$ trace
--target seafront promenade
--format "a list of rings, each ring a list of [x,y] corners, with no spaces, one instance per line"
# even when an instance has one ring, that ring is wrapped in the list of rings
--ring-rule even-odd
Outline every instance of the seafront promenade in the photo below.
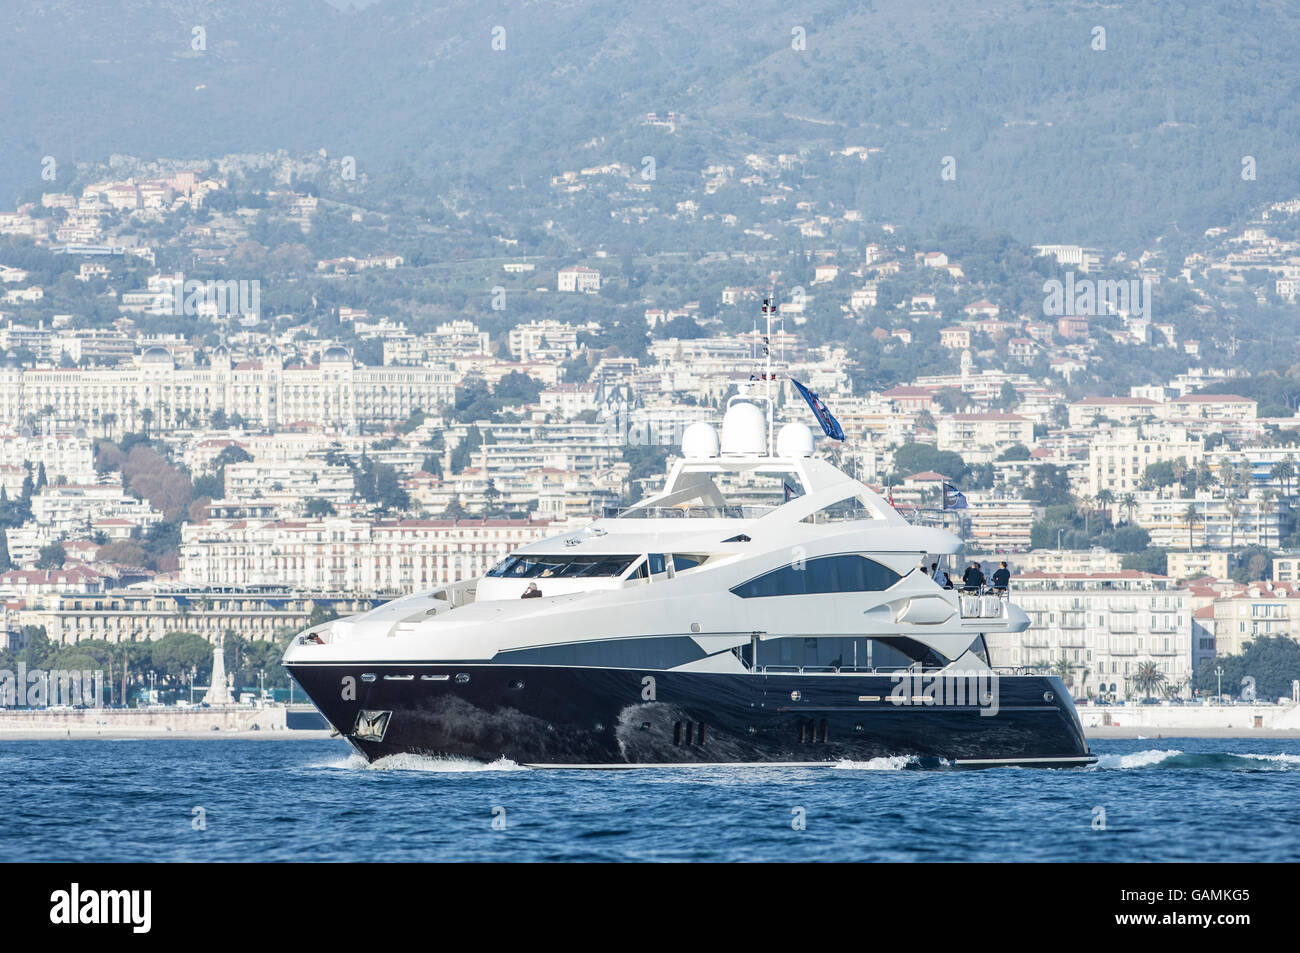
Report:
[[[1077,708],[1087,737],[1099,738],[1174,737],[1300,737],[1300,705],[1160,705],[1086,706]]]
[[[0,740],[75,738],[157,738],[162,737],[213,738],[302,739],[330,736],[327,728],[311,726],[324,723],[310,706],[267,705],[262,707],[234,705],[195,708],[151,707],[126,709],[96,708],[68,710],[0,710]],[[1186,706],[1146,705],[1093,707],[1084,705],[1077,710],[1088,738],[1196,737],[1207,738],[1300,737],[1300,706]]]
[[[268,705],[264,706],[231,705],[212,707],[174,707],[54,709],[26,709],[0,710],[0,740],[75,738],[241,737],[275,739],[327,737],[329,733],[326,728],[297,728],[298,724],[320,722],[311,706]]]

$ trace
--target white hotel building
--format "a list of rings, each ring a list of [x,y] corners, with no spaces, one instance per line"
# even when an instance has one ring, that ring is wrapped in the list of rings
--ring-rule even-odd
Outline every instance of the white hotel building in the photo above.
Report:
[[[244,587],[273,585],[300,591],[402,593],[422,590],[462,578],[482,575],[513,549],[554,532],[549,521],[490,519],[369,521],[342,517],[310,521],[211,521],[183,525],[179,576],[182,585]]]
[[[1031,627],[1018,635],[989,637],[994,665],[1029,666],[1048,670],[1063,658],[1074,666],[1072,693],[1081,698],[1112,693],[1119,698],[1142,698],[1142,693],[1127,683],[1143,662],[1153,662],[1182,697],[1190,697],[1186,683],[1192,676],[1192,604],[1190,591],[1178,588],[1169,578],[1129,570],[1112,573],[1030,573],[1013,576],[1011,599],[1029,615]]]
[[[305,421],[331,429],[350,430],[364,424],[387,424],[404,420],[415,410],[431,411],[454,400],[456,374],[448,368],[355,365],[347,349],[338,346],[326,349],[318,365],[285,365],[277,348],[269,347],[261,360],[233,363],[224,348],[215,349],[207,366],[178,366],[169,351],[161,347],[149,347],[134,365],[105,368],[0,368],[0,420],[39,420],[57,428],[85,427],[95,433],[110,434],[141,429],[144,411],[150,411],[150,429],[163,430],[206,423],[217,411],[240,416],[254,426],[270,428]]]

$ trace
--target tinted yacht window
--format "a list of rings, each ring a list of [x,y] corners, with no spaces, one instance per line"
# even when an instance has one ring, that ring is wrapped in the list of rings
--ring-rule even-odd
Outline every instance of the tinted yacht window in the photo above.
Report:
[[[886,670],[903,669],[918,661],[925,669],[940,668],[950,661],[921,642],[903,637],[784,637],[760,640],[758,647],[758,665],[765,667],[830,667],[853,670]]]
[[[492,664],[515,665],[520,664],[667,669],[703,658],[706,654],[693,639],[687,636],[639,637],[500,651],[492,659]]]
[[[580,555],[541,554],[537,555],[511,555],[487,573],[489,577],[503,578],[533,578],[619,576],[639,557],[635,555]]]
[[[801,569],[791,565],[767,573],[731,589],[733,593],[743,598],[846,592],[884,591],[901,579],[899,574],[879,563],[857,554],[846,554],[816,558],[806,561]]]

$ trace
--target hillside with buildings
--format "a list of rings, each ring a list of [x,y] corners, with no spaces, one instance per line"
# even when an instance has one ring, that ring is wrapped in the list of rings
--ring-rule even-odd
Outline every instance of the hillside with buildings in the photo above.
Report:
[[[627,159],[552,164],[539,188],[546,217],[524,202],[511,220],[452,189],[403,204],[366,192],[344,155],[277,150],[176,160],[123,156],[81,163],[0,215],[0,579],[8,655],[123,659],[170,633],[229,640],[232,667],[243,679],[304,621],[485,571],[507,550],[629,502],[665,471],[688,424],[714,418],[735,386],[761,371],[764,346],[788,375],[823,395],[847,436],[818,447],[916,519],[946,524],[965,538],[970,559],[1009,560],[1018,597],[1037,623],[1024,643],[1004,648],[1004,663],[1061,671],[1083,699],[1208,691],[1208,672],[1272,636],[1295,641],[1300,461],[1300,198],[1257,204],[1194,234],[1170,231],[1137,248],[1061,232],[1023,234],[901,221],[808,184],[876,161],[870,146],[806,152],[718,149],[667,190]],[[171,690],[194,676],[195,659],[171,654],[159,663]],[[676,136],[682,114],[656,110],[640,120],[648,135]],[[770,339],[757,326],[758,303],[774,293],[779,319]],[[807,413],[786,380],[778,398],[786,416]],[[967,507],[943,508],[944,483],[962,489]]]

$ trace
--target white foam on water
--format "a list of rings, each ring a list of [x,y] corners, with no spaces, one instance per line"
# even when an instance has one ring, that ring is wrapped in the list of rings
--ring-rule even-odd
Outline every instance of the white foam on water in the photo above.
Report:
[[[1258,760],[1300,765],[1300,755],[1284,753],[1272,755],[1252,753],[1243,753],[1236,756]]]
[[[470,773],[494,771],[522,771],[528,769],[503,756],[490,764],[466,758],[428,756],[405,753],[387,756],[370,763],[361,754],[353,753],[345,758],[326,761],[312,766],[319,768],[350,770],[391,771],[412,771],[430,773]]]
[[[1184,753],[1180,750],[1172,749],[1160,750],[1155,748],[1126,754],[1098,754],[1098,761],[1095,767],[1105,769],[1127,769],[1148,767]]]
[[[430,773],[459,773],[528,770],[512,760],[502,757],[490,763],[485,763],[466,758],[427,756],[403,753],[383,757],[365,766],[368,770],[383,771],[414,771]]]
[[[918,759],[911,755],[898,755],[873,758],[866,761],[855,761],[847,759],[842,759],[835,764],[834,768],[840,770],[874,770],[883,771],[904,769],[910,764],[915,763]]]

